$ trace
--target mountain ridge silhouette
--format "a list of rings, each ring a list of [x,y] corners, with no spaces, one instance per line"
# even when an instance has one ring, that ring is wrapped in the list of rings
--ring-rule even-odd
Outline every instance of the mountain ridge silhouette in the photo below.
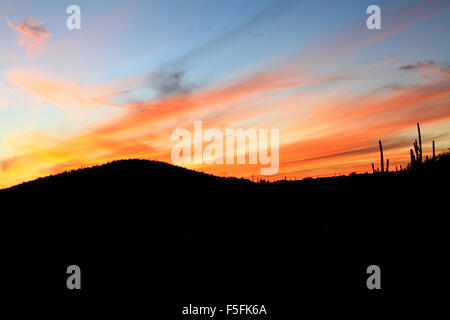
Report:
[[[84,167],[42,177],[2,189],[0,191],[11,191],[29,187],[48,185],[65,182],[66,183],[71,179],[85,179],[98,180],[107,178],[109,175],[118,174],[119,177],[127,181],[145,176],[146,178],[157,179],[158,184],[168,179],[174,179],[168,183],[178,182],[185,179],[201,179],[205,182],[236,183],[255,184],[247,178],[227,177],[222,177],[186,168],[161,161],[133,158],[127,159],[116,160],[103,164],[95,165],[88,167]],[[430,161],[418,170],[404,169],[400,171],[392,171],[380,174],[357,173],[352,173],[348,175],[342,175],[316,178],[308,177],[297,180],[288,180],[278,179],[270,182],[262,179],[261,181],[265,183],[279,184],[282,183],[305,184],[311,185],[334,182],[338,183],[342,181],[352,179],[356,181],[359,177],[366,177],[409,176],[428,170],[429,171],[434,169],[441,170],[449,165],[450,153],[443,153],[434,161]]]
[[[113,161],[103,164],[85,167],[50,175],[21,183],[7,188],[1,189],[0,192],[4,190],[16,190],[24,187],[37,186],[41,186],[47,184],[66,183],[71,179],[105,179],[108,175],[112,175],[116,174],[127,180],[131,180],[140,176],[144,175],[149,178],[157,179],[159,183],[168,178],[183,179],[202,179],[206,181],[242,181],[251,182],[247,179],[232,177],[221,177],[174,165],[160,161],[141,159],[123,159]]]

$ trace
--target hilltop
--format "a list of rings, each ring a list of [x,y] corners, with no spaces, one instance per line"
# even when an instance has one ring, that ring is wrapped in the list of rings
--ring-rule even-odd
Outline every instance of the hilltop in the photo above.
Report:
[[[8,192],[41,192],[44,188],[46,193],[51,189],[55,192],[60,192],[69,189],[76,192],[118,192],[116,191],[128,192],[130,188],[137,189],[141,187],[151,187],[152,183],[167,185],[190,183],[232,183],[243,182],[245,179],[231,178],[225,178],[203,173],[158,161],[135,159],[129,159],[125,160],[119,160],[100,165],[68,171],[54,175],[43,177],[5,189]],[[250,181],[245,180],[246,184]]]

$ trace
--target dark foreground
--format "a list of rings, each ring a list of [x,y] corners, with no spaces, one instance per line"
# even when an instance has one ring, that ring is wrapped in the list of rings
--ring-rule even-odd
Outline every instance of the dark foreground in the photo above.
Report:
[[[204,319],[198,316],[184,317],[181,312],[182,307],[191,304],[202,306],[215,305],[224,309],[226,304],[264,304],[269,316],[246,316],[245,319],[278,319],[299,318],[306,309],[321,315],[326,312],[335,313],[337,309],[352,311],[361,308],[371,312],[390,306],[402,306],[401,301],[407,301],[406,309],[424,297],[437,294],[448,271],[446,267],[447,245],[448,186],[450,163],[448,155],[415,170],[373,175],[356,175],[335,178],[255,184],[245,180],[214,177],[157,162],[129,160],[41,179],[0,192],[2,211],[1,233],[4,250],[2,288],[8,292],[8,297],[22,301],[38,301],[40,308],[49,310],[57,306],[71,312],[85,312],[85,307],[93,307],[106,315],[124,311],[128,314],[136,313],[158,319]],[[68,290],[66,286],[66,268],[73,264],[79,265],[82,272],[82,290]],[[381,290],[367,290],[367,266],[374,264],[381,268]],[[220,314],[214,319],[239,318]]]

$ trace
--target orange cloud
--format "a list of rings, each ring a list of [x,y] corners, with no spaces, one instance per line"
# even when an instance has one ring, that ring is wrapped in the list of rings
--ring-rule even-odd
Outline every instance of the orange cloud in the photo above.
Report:
[[[9,21],[8,22],[9,27],[19,33],[16,37],[18,40],[18,44],[21,45],[26,46],[28,54],[32,54],[34,52],[38,49],[46,45],[48,38],[52,36],[48,31],[46,27],[39,21],[31,17],[26,17],[23,22],[15,26]]]
[[[29,71],[14,69],[5,72],[6,79],[12,84],[16,85],[41,98],[62,108],[67,108],[86,107],[100,105],[113,105],[112,103],[108,102],[103,99],[97,98],[106,94],[106,89],[90,87],[84,87],[72,82],[53,79],[41,76]]]

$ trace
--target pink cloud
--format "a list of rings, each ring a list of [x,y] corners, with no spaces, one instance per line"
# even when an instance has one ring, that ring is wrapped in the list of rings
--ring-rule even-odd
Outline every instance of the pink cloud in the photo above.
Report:
[[[83,86],[73,82],[50,78],[29,71],[18,69],[13,69],[5,71],[5,75],[8,82],[24,89],[28,92],[33,94],[61,108],[77,108],[104,105],[113,106],[113,104],[100,97],[107,96],[107,88],[103,88],[90,86]]]
[[[21,45],[26,46],[28,54],[31,54],[37,50],[37,49],[46,45],[48,38],[53,35],[48,32],[47,28],[39,21],[31,17],[26,17],[23,22],[15,26],[8,20],[8,24],[11,28],[19,33],[16,37],[18,40],[18,44]]]

